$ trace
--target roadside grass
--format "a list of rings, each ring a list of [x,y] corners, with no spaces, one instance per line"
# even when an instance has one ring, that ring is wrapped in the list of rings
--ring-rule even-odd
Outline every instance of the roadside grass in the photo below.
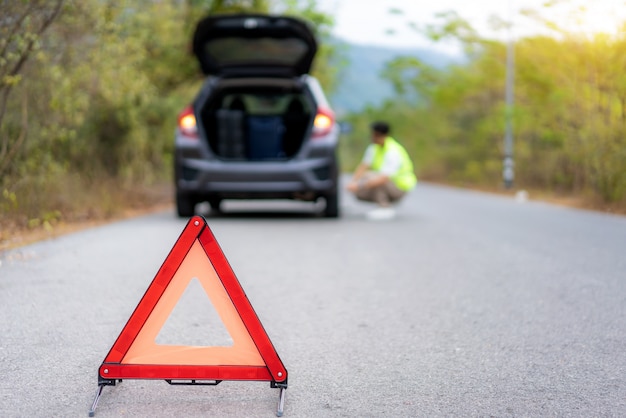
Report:
[[[123,185],[111,180],[98,180],[87,185],[80,179],[65,178],[63,182],[47,182],[46,187],[40,188],[35,185],[19,185],[11,192],[4,191],[0,199],[0,252],[30,244],[42,240],[56,237],[67,233],[117,220],[122,219],[172,207],[173,186],[165,181],[148,186]]]

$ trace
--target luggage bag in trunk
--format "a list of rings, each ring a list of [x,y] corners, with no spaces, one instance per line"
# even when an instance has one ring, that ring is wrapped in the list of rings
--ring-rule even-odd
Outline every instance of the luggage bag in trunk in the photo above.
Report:
[[[249,116],[247,119],[247,134],[248,138],[247,145],[247,155],[250,160],[280,159],[285,157],[283,144],[283,140],[285,129],[281,116]]]
[[[245,131],[244,126],[245,112],[240,110],[220,109],[216,111],[217,125],[217,152],[222,158],[231,159],[246,159]]]

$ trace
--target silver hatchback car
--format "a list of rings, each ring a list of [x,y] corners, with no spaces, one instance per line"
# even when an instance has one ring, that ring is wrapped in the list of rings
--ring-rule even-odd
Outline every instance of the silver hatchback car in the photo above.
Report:
[[[253,14],[209,16],[198,23],[193,40],[193,51],[207,77],[193,103],[180,113],[175,134],[175,182],[177,214],[181,217],[192,217],[197,203],[208,202],[213,210],[219,211],[221,202],[228,199],[295,199],[308,201],[325,200],[323,216],[334,218],[339,217],[338,184],[339,171],[337,153],[340,128],[318,81],[308,74],[317,50],[317,43],[312,29],[305,21],[292,17]]]

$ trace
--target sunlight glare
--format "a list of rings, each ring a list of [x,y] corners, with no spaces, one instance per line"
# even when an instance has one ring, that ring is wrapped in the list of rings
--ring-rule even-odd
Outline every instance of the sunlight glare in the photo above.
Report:
[[[520,21],[515,26],[525,35],[532,26],[538,32],[555,35],[555,31],[546,28],[545,24],[538,21],[551,22],[557,27],[569,34],[589,36],[601,34],[615,35],[621,31],[626,21],[626,2],[622,0],[596,0],[592,1],[584,0],[566,0],[560,1],[545,2],[543,6],[528,8],[537,12],[537,16],[532,23]],[[525,8],[524,4],[530,2],[522,0],[510,0],[520,10]]]

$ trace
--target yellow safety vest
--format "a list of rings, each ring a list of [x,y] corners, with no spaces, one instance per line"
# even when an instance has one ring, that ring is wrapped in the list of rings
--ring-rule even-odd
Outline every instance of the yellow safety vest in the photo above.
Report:
[[[388,152],[397,152],[401,157],[401,167],[397,172],[391,176],[391,179],[400,190],[407,191],[411,189],[416,185],[417,181],[414,171],[413,163],[404,147],[391,137],[387,136],[383,146],[375,144],[375,154],[370,168],[374,171],[379,171],[383,165],[385,154]]]

